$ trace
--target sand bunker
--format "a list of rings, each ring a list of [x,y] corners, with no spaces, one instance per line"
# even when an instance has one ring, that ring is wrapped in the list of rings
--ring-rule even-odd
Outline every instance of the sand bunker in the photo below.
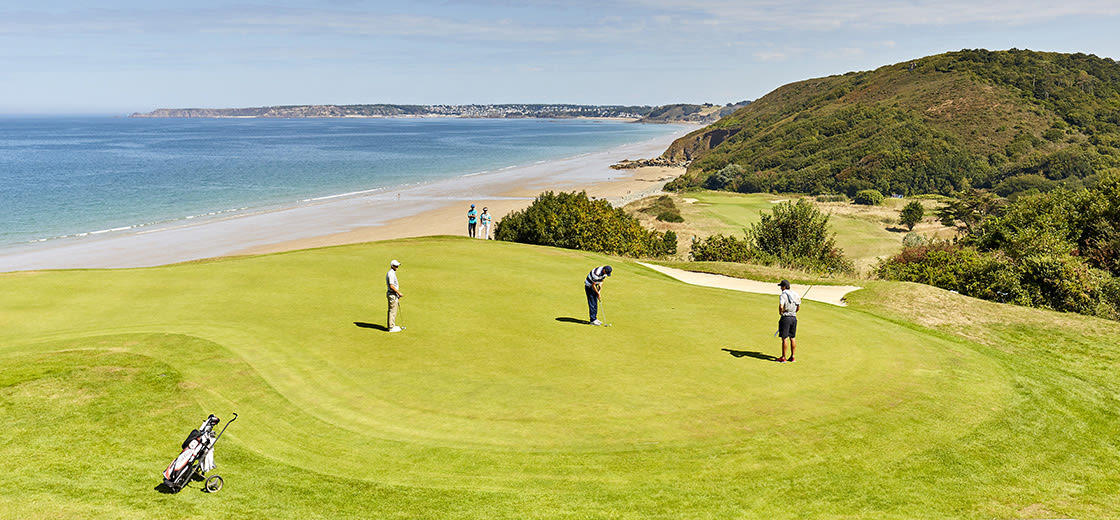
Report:
[[[683,282],[695,285],[764,294],[772,294],[776,296],[780,293],[776,282],[764,282],[715,274],[694,272],[639,262],[639,264],[672,277]],[[843,299],[846,294],[862,288],[857,286],[809,285],[792,284],[791,288],[805,299],[840,306],[847,306]]]

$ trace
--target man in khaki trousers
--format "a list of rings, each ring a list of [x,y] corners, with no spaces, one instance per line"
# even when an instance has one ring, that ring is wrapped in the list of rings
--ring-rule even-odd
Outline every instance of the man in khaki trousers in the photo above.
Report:
[[[390,269],[386,276],[388,308],[387,325],[389,332],[399,332],[403,329],[396,325],[396,319],[399,308],[399,299],[404,296],[399,290],[399,283],[397,277],[397,270],[401,265],[399,261],[394,259],[390,264]]]

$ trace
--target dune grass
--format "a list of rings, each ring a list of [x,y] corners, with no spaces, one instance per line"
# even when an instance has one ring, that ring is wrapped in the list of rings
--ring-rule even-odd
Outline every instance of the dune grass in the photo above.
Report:
[[[1035,336],[1036,314],[1000,321],[1001,306],[984,309],[994,324],[977,330],[940,321],[916,323],[911,314],[946,304],[907,297],[911,284],[874,285],[850,307],[804,306],[798,364],[776,364],[775,297],[688,286],[630,262],[582,252],[465,239],[432,237],[132,270],[0,274],[0,457],[9,469],[0,478],[0,516],[31,518],[977,518],[1061,515],[1092,518],[1120,508],[1114,434],[1118,388],[1108,377],[1120,355],[1102,340],[1117,331],[1109,325],[1078,317],[1049,327],[1057,341]],[[197,483],[175,496],[158,492],[159,474],[177,453],[180,441],[211,411],[226,420],[233,410],[241,414],[217,447],[217,461],[227,486],[217,495],[202,494]],[[616,267],[604,290],[606,328],[588,327],[582,285],[587,270],[607,262]],[[401,259],[403,334],[384,333],[384,274],[391,258]],[[1094,324],[1088,336],[1070,333],[1084,323]],[[1056,355],[1066,347],[1086,356]]]

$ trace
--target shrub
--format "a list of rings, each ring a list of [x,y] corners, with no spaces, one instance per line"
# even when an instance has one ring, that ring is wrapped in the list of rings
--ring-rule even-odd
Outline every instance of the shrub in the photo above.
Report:
[[[690,249],[690,257],[696,261],[719,261],[745,263],[752,261],[755,257],[751,247],[750,242],[721,234],[717,234],[704,239],[693,237]]]
[[[1013,263],[1001,255],[984,254],[972,247],[964,247],[946,242],[937,242],[919,246],[906,247],[895,257],[880,262],[875,271],[878,276],[885,279],[916,282],[956,291],[966,295],[995,301],[1028,304],[1030,300],[1025,290],[1021,287],[1020,278]]]
[[[856,204],[867,205],[880,205],[885,199],[884,195],[877,190],[873,189],[866,189],[856,192],[853,198],[853,202]]]
[[[907,226],[908,230],[912,230],[915,225],[921,221],[924,216],[924,208],[920,202],[916,201],[910,201],[900,212],[899,223]]]
[[[542,193],[527,209],[509,214],[498,222],[495,231],[495,239],[637,257],[642,256],[664,256],[670,253],[664,233],[644,229],[636,219],[603,200],[590,200],[584,192],[574,193],[555,193],[551,192]],[[675,252],[675,238],[672,242]]]
[[[737,179],[742,177],[746,174],[746,170],[741,166],[733,163],[724,167],[707,178],[703,183],[703,187],[713,190],[720,190],[728,187]]]
[[[654,215],[658,221],[679,223],[684,221],[679,209],[675,204],[672,198],[667,195],[662,195],[653,202],[650,206],[640,210],[644,213]]]
[[[663,234],[662,238],[664,254],[669,255],[674,255],[677,251],[677,244],[678,236],[673,230],[668,230]]]
[[[955,291],[965,295],[995,301],[1092,315],[1113,319],[1120,319],[1120,281],[1105,271],[1089,267],[1081,258],[1071,256],[1043,254],[1030,256],[1016,261],[1000,252],[984,252],[972,247],[940,242],[923,246],[905,247],[900,254],[879,264],[876,268],[876,275],[886,279],[917,282]]]

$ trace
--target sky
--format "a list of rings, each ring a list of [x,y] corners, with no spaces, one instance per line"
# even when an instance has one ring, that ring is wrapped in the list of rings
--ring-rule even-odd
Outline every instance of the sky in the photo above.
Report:
[[[167,2],[158,0],[6,0],[0,4],[0,114],[126,114],[162,108],[218,108],[308,104],[446,104],[559,103],[621,105],[658,105],[674,103],[726,103],[755,99],[782,85],[799,80],[864,70],[964,48],[1019,49],[1085,53],[1120,60],[1120,0],[951,0],[890,2],[869,0],[625,0],[490,0],[454,1],[272,0]]]

